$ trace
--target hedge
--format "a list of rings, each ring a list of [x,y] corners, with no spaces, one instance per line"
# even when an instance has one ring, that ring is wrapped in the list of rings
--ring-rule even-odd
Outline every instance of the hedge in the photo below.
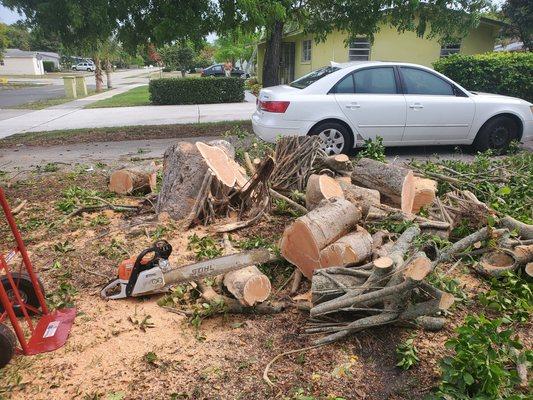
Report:
[[[43,61],[43,67],[45,72],[56,72],[57,70],[53,61]]]
[[[434,68],[469,90],[501,94],[521,98],[533,103],[533,52],[495,52],[471,56],[458,54],[440,59],[433,64]]]
[[[244,101],[244,80],[237,77],[235,78],[170,78],[154,79],[150,81],[149,85],[150,99],[153,104],[164,105],[197,104],[223,103],[240,102]]]

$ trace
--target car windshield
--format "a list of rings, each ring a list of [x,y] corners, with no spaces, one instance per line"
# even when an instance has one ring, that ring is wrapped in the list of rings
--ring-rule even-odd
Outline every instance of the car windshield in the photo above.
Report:
[[[322,78],[340,69],[339,67],[328,66],[311,72],[308,74],[290,83],[290,86],[300,89],[303,89],[307,87]]]

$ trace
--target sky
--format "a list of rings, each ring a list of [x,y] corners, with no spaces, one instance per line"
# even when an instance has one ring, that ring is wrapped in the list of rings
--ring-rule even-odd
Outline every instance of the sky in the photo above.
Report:
[[[0,5],[0,22],[6,23],[7,24],[11,24],[22,18],[22,16]]]

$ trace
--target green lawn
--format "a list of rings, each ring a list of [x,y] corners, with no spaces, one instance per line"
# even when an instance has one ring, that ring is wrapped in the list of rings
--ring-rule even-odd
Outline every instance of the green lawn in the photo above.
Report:
[[[98,101],[87,106],[86,108],[101,108],[118,107],[139,106],[150,105],[148,86],[146,84],[145,86],[141,86],[120,94],[118,94],[110,98]]]

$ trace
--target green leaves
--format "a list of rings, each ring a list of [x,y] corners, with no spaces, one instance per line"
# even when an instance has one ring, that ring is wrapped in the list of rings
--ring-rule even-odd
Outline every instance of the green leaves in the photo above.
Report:
[[[385,152],[385,148],[383,144],[383,138],[377,135],[375,139],[367,139],[364,141],[364,145],[362,149],[358,154],[358,158],[368,158],[376,160],[382,162],[386,162]]]
[[[529,360],[533,354],[529,351],[517,357],[517,351],[523,347],[517,338],[513,338],[513,330],[502,328],[503,320],[490,320],[483,316],[470,315],[465,318],[465,324],[456,329],[457,336],[447,341],[445,345],[455,353],[451,356],[441,360],[442,381],[436,394],[440,398],[469,399],[506,399],[514,393],[514,388],[519,382],[515,367],[518,357],[525,357]]]
[[[192,250],[195,254],[198,261],[215,258],[222,255],[222,248],[214,239],[209,236],[201,237],[201,238],[195,234],[189,236],[188,250]]]
[[[405,370],[410,369],[413,365],[417,364],[419,360],[418,355],[418,350],[414,344],[414,340],[415,339],[411,338],[398,345],[396,349],[397,359],[400,361],[395,365]]]

